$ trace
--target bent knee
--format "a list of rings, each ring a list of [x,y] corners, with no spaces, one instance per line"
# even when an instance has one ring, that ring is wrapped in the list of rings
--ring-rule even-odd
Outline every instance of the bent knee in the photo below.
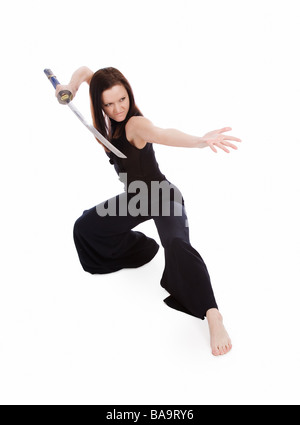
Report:
[[[83,213],[75,222],[73,226],[73,233],[76,234],[84,234],[86,233],[94,227],[94,208],[91,208],[93,209],[83,211]]]

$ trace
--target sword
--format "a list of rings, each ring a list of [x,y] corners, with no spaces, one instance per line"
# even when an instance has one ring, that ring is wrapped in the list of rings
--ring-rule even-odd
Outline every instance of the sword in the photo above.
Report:
[[[112,144],[92,125],[86,121],[86,120],[80,112],[72,102],[73,96],[71,92],[67,90],[62,90],[59,94],[58,101],[62,104],[67,105],[79,119],[97,139],[103,143],[108,149],[116,155],[121,158],[126,159],[127,157],[121,152]],[[45,69],[44,72],[55,89],[60,84],[56,77],[50,69]]]

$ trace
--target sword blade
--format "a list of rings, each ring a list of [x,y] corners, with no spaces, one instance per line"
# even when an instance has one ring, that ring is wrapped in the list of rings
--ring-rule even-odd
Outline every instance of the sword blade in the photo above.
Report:
[[[116,155],[121,158],[126,159],[127,157],[112,144],[103,136],[101,134],[94,126],[88,123],[80,112],[73,103],[74,102],[71,102],[67,104],[67,105],[79,119],[93,134],[96,138],[112,152]]]

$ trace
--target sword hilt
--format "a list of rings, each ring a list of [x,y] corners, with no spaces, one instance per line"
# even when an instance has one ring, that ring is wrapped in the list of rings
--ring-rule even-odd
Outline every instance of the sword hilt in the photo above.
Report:
[[[63,90],[59,92],[57,98],[59,103],[63,104],[67,104],[71,102],[73,99],[73,94],[68,90]],[[56,77],[51,70],[52,69],[45,69],[44,72],[55,89],[56,89],[57,85],[59,85],[60,84]]]

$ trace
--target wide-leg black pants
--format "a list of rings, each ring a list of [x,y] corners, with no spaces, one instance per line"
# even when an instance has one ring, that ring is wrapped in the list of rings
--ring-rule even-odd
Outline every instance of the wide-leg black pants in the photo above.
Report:
[[[131,230],[136,226],[152,218],[157,228],[161,243],[164,249],[165,265],[160,284],[169,292],[170,296],[164,300],[168,306],[204,320],[207,310],[218,307],[216,303],[207,268],[201,256],[190,244],[185,206],[179,202],[169,201],[170,212],[168,216],[162,214],[154,215],[149,214],[145,216],[140,215],[135,217],[129,214],[120,214],[120,206],[127,196],[125,192],[83,212],[82,216],[77,219],[74,226],[74,240],[80,261],[84,270],[92,274],[104,274],[113,272],[126,268],[137,268],[151,261],[158,251],[159,246],[155,240],[138,231]],[[99,211],[108,205],[108,201],[115,201],[117,206],[115,215],[99,216]]]

